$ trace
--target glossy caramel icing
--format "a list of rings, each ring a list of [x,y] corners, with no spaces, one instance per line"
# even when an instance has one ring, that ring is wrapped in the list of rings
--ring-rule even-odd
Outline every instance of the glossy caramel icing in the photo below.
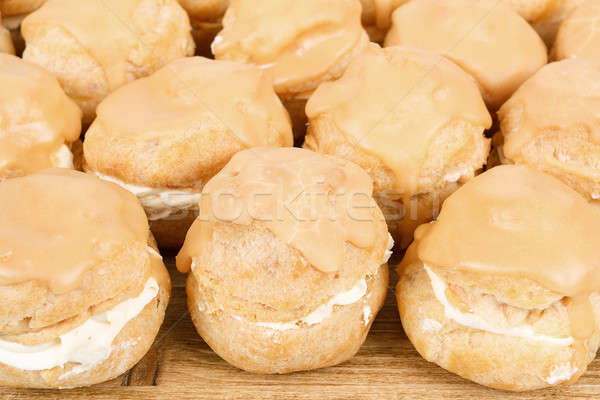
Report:
[[[207,130],[228,131],[245,145],[249,147],[270,145],[274,138],[266,132],[278,132],[283,145],[292,146],[292,134],[288,115],[272,89],[268,79],[263,72],[254,66],[237,63],[211,60],[200,57],[176,59],[152,75],[133,82],[121,88],[104,100],[97,109],[97,118],[94,124],[100,124],[110,135],[126,137],[130,140],[144,140],[149,142],[168,139],[173,140],[175,127],[188,128],[183,134],[190,135]],[[217,125],[211,127],[209,121]]]
[[[304,92],[315,88],[306,86],[306,82],[323,78],[342,58],[350,53],[367,36],[361,25],[361,7],[358,0],[236,0],[230,5],[223,20],[223,29],[214,40],[212,47],[215,58],[252,63],[257,65],[269,72],[273,78],[275,88],[278,93],[297,92]]]
[[[66,31],[71,34],[102,68],[110,91],[131,80],[130,76],[135,73],[135,66],[130,59],[130,54],[135,51],[141,54],[152,54],[153,50],[141,38],[141,33],[136,31],[138,27],[134,20],[134,13],[144,0],[108,0],[96,1],[50,0],[35,12],[26,17],[21,27],[24,38],[32,38],[36,36],[35,31],[49,26],[53,26]]]
[[[52,292],[59,294],[71,291],[79,285],[83,275],[87,270],[101,261],[111,246],[132,246],[139,245],[146,250],[149,230],[145,214],[135,196],[114,184],[105,182],[91,175],[65,169],[49,169],[26,177],[7,180],[0,183],[0,285],[5,286],[34,280],[46,285]]]
[[[55,166],[52,158],[62,146],[77,140],[81,131],[81,112],[76,104],[66,96],[55,77],[40,67],[10,55],[0,53],[0,181],[3,176],[19,176]]]
[[[505,165],[494,168],[468,182],[445,201],[437,221],[418,227],[414,241],[400,267],[416,261],[438,268],[485,274],[529,280],[562,296],[561,302],[566,308],[570,321],[571,337],[577,340],[573,345],[577,364],[586,359],[586,348],[583,344],[595,331],[595,318],[589,295],[600,291],[600,261],[596,239],[600,237],[600,211],[590,204],[579,194],[552,176],[524,166]]]
[[[177,268],[183,272],[189,271],[192,259],[203,251],[203,246],[210,240],[212,225],[219,221],[250,226],[254,221],[263,223],[281,240],[300,251],[314,267],[324,272],[336,271],[342,266],[347,241],[360,248],[369,248],[375,245],[377,219],[383,218],[372,198],[372,181],[361,168],[349,162],[298,148],[270,148],[263,147],[243,151],[235,155],[227,166],[205,185],[200,205],[200,214],[188,233],[183,247],[177,258]]]
[[[534,142],[544,143],[548,146],[537,150],[538,157],[544,160],[545,167],[593,182],[600,182],[600,169],[597,163],[600,146],[600,123],[598,111],[600,107],[600,63],[579,59],[570,59],[548,64],[522,85],[519,89],[503,106],[498,113],[504,142],[503,149],[504,156],[511,162],[524,163],[528,162],[522,155],[524,149]],[[575,141],[572,149],[569,144],[571,140]],[[577,149],[577,155],[572,154]]]
[[[385,41],[385,46],[402,45],[425,49],[442,54],[455,62],[477,79],[487,104],[492,109],[497,109],[518,87],[524,81],[547,62],[546,47],[540,38],[524,19],[511,9],[497,1],[485,0],[455,0],[448,2],[440,2],[436,0],[415,0],[399,7],[392,16],[393,25]]]
[[[500,166],[492,169],[468,182],[445,201],[437,221],[420,227],[416,235],[419,259],[430,265],[527,278],[559,294],[572,297],[582,293],[588,293],[600,290],[600,256],[596,239],[600,237],[600,212],[587,202],[583,197],[554,177],[524,166]]]
[[[392,171],[396,178],[396,191],[406,196],[416,194],[419,189],[418,181],[432,141],[450,124],[463,121],[483,130],[491,125],[491,118],[473,79],[454,64],[432,53],[402,47],[380,48],[377,44],[372,44],[351,63],[343,76],[339,80],[322,84],[310,98],[306,108],[306,113],[310,120],[325,114],[330,116],[337,129],[344,133],[350,142],[382,160]]]

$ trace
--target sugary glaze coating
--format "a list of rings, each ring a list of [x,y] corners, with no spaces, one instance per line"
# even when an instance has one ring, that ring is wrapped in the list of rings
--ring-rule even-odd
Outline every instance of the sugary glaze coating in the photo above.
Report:
[[[77,106],[63,91],[55,77],[40,67],[10,55],[0,53],[0,180],[21,176],[51,167],[73,168],[73,157],[70,151],[71,143],[77,140],[81,131],[81,112]]]
[[[538,33],[550,48],[555,39],[556,34],[562,21],[579,5],[586,0],[506,0],[502,2],[512,8],[528,21]]]
[[[413,244],[398,269],[400,279],[397,289],[399,308],[405,331],[419,352],[427,359],[466,378],[487,386],[510,390],[531,390],[560,383],[567,384],[575,382],[593,359],[600,342],[600,267],[596,240],[600,235],[600,212],[576,192],[554,177],[524,166],[498,166],[471,180],[447,199],[437,220],[418,229]]]
[[[28,16],[23,22],[21,30],[27,46],[22,57],[46,68],[57,76],[67,94],[77,102],[83,110],[85,122],[91,122],[95,115],[95,107],[108,94],[129,81],[148,75],[174,59],[193,54],[194,45],[190,32],[189,19],[176,0],[107,0],[103,1],[49,0],[39,9]]]
[[[204,184],[225,165],[234,154],[244,149],[259,146],[291,146],[293,141],[289,116],[274,91],[269,78],[257,66],[195,57],[175,60],[149,77],[128,84],[107,97],[98,108],[98,116],[87,132],[84,147],[87,170],[109,180],[115,181],[138,195],[150,219],[152,231],[161,247],[178,248],[182,243],[187,230],[197,215],[198,196]]]
[[[368,175],[357,166],[346,161],[296,148],[256,148],[237,153],[228,165],[204,187],[199,216],[188,233],[184,246],[177,257],[177,268],[183,272],[192,271],[188,280],[188,294],[190,311],[200,333],[221,356],[240,368],[254,372],[281,373],[321,367],[338,363],[354,355],[363,340],[373,319],[383,302],[387,283],[387,258],[390,246],[383,216],[371,196],[372,187]],[[335,301],[341,293],[354,298],[349,301]],[[320,334],[329,336],[322,343],[313,339]],[[267,340],[275,335],[279,340]]]
[[[114,245],[129,246],[139,243],[146,245],[148,238],[148,227],[145,217],[134,196],[115,185],[105,183],[88,175],[68,170],[51,169],[28,177],[4,181],[0,187],[0,212],[2,216],[0,227],[0,252],[3,256],[0,266],[0,285],[12,285],[34,280],[47,285],[53,293],[60,294],[73,290],[80,285],[83,275],[89,268],[102,259],[102,254]],[[40,198],[44,198],[49,207],[39,207]]]
[[[338,271],[344,262],[346,243],[362,249],[375,248],[379,229],[385,224],[379,217],[379,210],[372,196],[372,180],[360,167],[347,161],[296,148],[275,148],[263,147],[239,152],[203,189],[198,220],[188,234],[186,244],[178,256],[178,268],[183,272],[189,271],[193,258],[201,253],[211,236],[211,225],[218,222],[225,222],[246,226],[250,225],[255,221],[260,221],[282,241],[300,251],[309,263],[317,269],[326,273]]]
[[[214,40],[212,47],[215,58],[256,64],[272,75],[276,92],[284,97],[292,97],[314,90],[320,83],[340,76],[349,56],[366,42],[366,35],[361,25],[361,7],[358,0],[234,0],[228,9],[223,20],[223,29]]]
[[[115,185],[89,175],[65,169],[49,169],[26,177],[7,180],[0,183],[0,289],[4,303],[0,311],[0,384],[25,387],[67,387],[91,385],[119,375],[140,359],[150,346],[162,322],[170,288],[169,277],[151,239],[145,215],[135,196]],[[40,353],[49,344],[61,343],[61,337],[81,327],[94,316],[98,316],[139,295],[150,278],[156,282],[157,294],[118,334],[106,359],[98,364],[81,369],[78,361],[43,369],[33,367],[19,368],[4,359],[6,351],[19,353],[19,345]],[[36,363],[53,362],[40,358]]]
[[[391,16],[394,10],[401,5],[407,2],[409,0],[361,0],[362,10],[362,24],[369,34],[371,41],[381,43],[385,37],[385,36],[391,25]]]
[[[442,54],[453,61],[476,78],[488,107],[493,110],[497,110],[523,82],[547,62],[547,51],[541,39],[526,21],[512,10],[499,2],[488,0],[458,0],[440,3],[436,0],[415,0],[400,7],[392,14],[393,25],[385,40],[385,46],[402,45],[425,49]]]
[[[0,53],[14,54],[15,52],[10,33],[2,24],[2,15],[0,11]]]
[[[461,183],[471,178],[483,165],[489,149],[489,141],[483,135],[483,131],[491,126],[491,118],[473,79],[450,61],[428,52],[401,47],[380,48],[375,44],[370,44],[366,51],[354,60],[340,80],[321,85],[309,100],[306,110],[310,122],[304,147],[323,153],[342,157],[361,165],[373,178],[375,196],[387,217],[390,230],[396,239],[400,238],[403,248],[411,242],[413,228],[434,218],[432,197],[437,197],[439,203]]]
[[[573,11],[560,26],[552,51],[552,59],[559,60],[570,58],[580,57],[600,62],[600,32],[597,27],[600,22],[600,3],[596,0],[588,0]]]
[[[150,76],[124,86],[105,99],[98,108],[98,116],[86,134],[84,149],[87,168],[119,179],[128,183],[157,188],[191,188],[198,190],[227,163],[233,154],[246,148],[260,146],[292,146],[292,136],[289,117],[273,90],[269,80],[261,70],[251,65],[194,57],[175,60]]]
[[[503,163],[525,164],[552,174],[568,184],[590,200],[600,199],[600,124],[597,117],[600,104],[600,63],[577,58],[552,63],[544,67],[523,85],[499,111],[501,138],[504,144],[501,148]]]

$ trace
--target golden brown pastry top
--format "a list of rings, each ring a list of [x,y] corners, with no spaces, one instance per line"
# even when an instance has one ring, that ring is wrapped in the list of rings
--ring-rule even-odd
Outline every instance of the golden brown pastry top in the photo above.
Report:
[[[481,127],[481,131],[491,126],[491,118],[473,79],[453,63],[437,55],[424,51],[402,47],[393,47],[382,49],[377,44],[372,44],[350,64],[345,73],[339,80],[322,84],[309,99],[306,109],[307,115],[311,120],[323,114],[329,114],[337,128],[347,136],[350,142],[377,156],[393,171],[397,180],[397,189],[408,194],[416,194],[421,168],[427,157],[431,142],[449,124],[459,121]]]
[[[501,122],[504,139],[504,155],[513,160],[527,145],[538,137],[549,132],[563,132],[565,136],[585,134],[590,143],[600,144],[600,122],[598,118],[600,106],[600,63],[579,59],[570,59],[548,64],[522,85],[516,93],[503,105],[498,114]],[[575,171],[576,166],[562,165],[585,177],[595,172],[590,170]],[[511,118],[510,129],[505,128],[504,121]]]
[[[149,229],[145,214],[138,201],[134,195],[114,184],[106,182],[87,174],[65,169],[50,169],[24,177],[0,182],[0,285],[11,285],[33,280],[44,283],[56,294],[68,292],[78,287],[85,272],[115,246],[125,248],[129,245],[143,244],[145,249],[149,234]]]
[[[214,40],[212,47],[215,58],[253,63],[268,71],[273,77],[275,89],[279,93],[311,91],[314,87],[307,86],[307,82],[315,81],[314,86],[345,56],[349,54],[366,35],[361,25],[361,9],[359,0],[234,0],[228,9],[223,20],[223,29]]]
[[[77,140],[81,131],[81,112],[75,103],[66,96],[55,77],[45,70],[37,66],[10,55],[0,53],[0,178],[10,176],[19,176],[54,166],[51,158],[63,144]]]
[[[600,290],[600,257],[598,251],[598,239],[600,235],[600,211],[591,205],[579,194],[552,176],[524,166],[505,165],[494,168],[468,182],[445,201],[437,221],[419,227],[415,236],[419,259],[426,264],[438,267],[453,268],[469,272],[476,272],[529,279],[554,292],[571,297]]]
[[[441,2],[437,0],[415,0],[399,7],[392,15],[393,25],[385,40],[385,46],[402,45],[425,49],[445,55],[475,77],[479,84],[486,102],[491,109],[496,109],[530,76],[547,62],[546,48],[541,39],[526,21],[511,9],[496,1],[486,0],[457,0]]]
[[[189,271],[192,259],[199,254],[211,235],[211,225],[218,221],[244,225],[257,221],[262,222],[281,240],[300,251],[313,267],[324,272],[337,271],[343,263],[346,241],[360,248],[370,248],[374,246],[379,233],[376,228],[383,218],[372,197],[372,180],[359,166],[347,161],[297,148],[270,148],[264,147],[246,150],[236,154],[221,172],[206,184],[200,204],[200,214],[188,233],[183,247],[177,258],[177,268],[183,272]]]
[[[178,0],[181,5],[187,12],[192,22],[192,26],[196,22],[211,22],[218,21],[224,14],[231,0]]]
[[[561,60],[567,58],[581,57],[596,61],[600,61],[600,32],[599,28],[600,20],[600,2],[597,0],[588,0],[574,10],[564,22],[560,26],[554,45],[552,52],[552,58],[556,60]]]
[[[130,55],[133,51],[140,54],[151,54],[155,49],[150,48],[149,44],[143,42],[141,29],[148,29],[148,27],[139,27],[134,19],[134,15],[144,0],[113,0],[91,1],[69,0],[48,0],[42,7],[25,18],[21,28],[23,35],[27,40],[36,36],[36,31],[46,29],[50,26],[69,32],[94,59],[102,67],[110,89],[115,89],[131,79],[127,79],[132,75],[136,76],[134,69],[139,66],[131,65]],[[185,12],[175,3],[184,18]],[[166,0],[167,4],[176,0]],[[174,42],[173,47],[180,44]]]
[[[197,171],[192,167],[184,167],[185,160],[189,160],[196,167],[210,168],[205,163],[217,149],[228,160],[231,156],[226,149],[218,149],[216,143],[223,139],[239,144],[243,147],[270,146],[292,146],[293,139],[289,117],[265,73],[255,66],[239,63],[211,60],[200,57],[190,57],[175,60],[148,77],[129,83],[111,94],[97,107],[97,117],[86,135],[84,146],[86,160],[92,169],[113,175],[112,165],[119,162],[120,169],[130,169],[131,175],[140,181],[134,182],[123,172],[121,178],[129,182],[153,186],[152,177],[145,178],[149,163],[158,164],[157,168],[164,168],[163,156],[171,159],[174,154],[178,154],[180,168],[175,172],[194,181],[204,171]],[[138,153],[131,163],[127,162],[132,152]]]

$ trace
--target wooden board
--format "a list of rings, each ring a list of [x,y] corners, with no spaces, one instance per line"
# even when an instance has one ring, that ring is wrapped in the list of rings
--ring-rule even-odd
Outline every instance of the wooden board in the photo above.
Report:
[[[405,336],[399,319],[392,288],[388,294],[386,304],[378,316],[364,345],[354,358],[338,366],[313,371],[283,375],[253,375],[230,366],[213,352],[196,333],[186,309],[184,283],[186,278],[174,269],[173,256],[164,257],[173,278],[173,293],[164,324],[152,348],[143,360],[129,372],[112,381],[89,388],[57,391],[0,388],[0,399],[12,400],[31,399],[167,399],[236,398],[242,399],[259,398],[278,398],[318,399],[333,398],[356,399],[366,398],[389,399],[453,399],[457,400],[510,399],[600,399],[600,358],[592,363],[587,372],[575,385],[524,393],[513,393],[488,389],[462,379],[422,359]]]

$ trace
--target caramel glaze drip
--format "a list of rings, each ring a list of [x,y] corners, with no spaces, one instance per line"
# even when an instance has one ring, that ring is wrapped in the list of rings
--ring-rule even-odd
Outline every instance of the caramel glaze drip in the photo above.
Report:
[[[552,176],[523,166],[506,165],[494,168],[468,182],[445,201],[437,221],[419,227],[415,235],[415,242],[403,264],[413,262],[417,259],[429,265],[466,271],[509,276],[513,276],[517,279],[529,279],[550,290],[563,295],[571,321],[572,337],[582,340],[589,338],[595,330],[594,316],[589,299],[590,293],[600,291],[600,253],[597,248],[600,235],[600,212],[576,192]]]
[[[273,78],[275,88],[278,93],[285,92],[310,80],[321,78],[344,56],[349,53],[366,34],[361,25],[361,8],[359,0],[236,0],[230,5],[223,20],[223,29],[215,39],[212,48],[216,59],[223,59],[253,63],[268,71]]]
[[[424,49],[442,54],[453,61],[479,81],[485,99],[491,109],[497,110],[524,81],[547,62],[547,50],[543,42],[532,27],[514,11],[497,0],[454,0],[450,1],[426,0],[409,1],[397,9],[392,16],[393,25],[385,41],[386,46],[401,45]]]
[[[27,38],[32,37],[35,31],[50,26],[56,26],[70,33],[81,45],[101,66],[105,74],[110,89],[114,89],[126,82],[130,67],[128,60],[128,56],[133,49],[145,50],[135,31],[135,25],[132,21],[133,14],[142,0],[88,0],[84,1],[64,0],[50,0],[35,12],[26,17],[22,24],[23,36]]]
[[[598,117],[600,105],[600,63],[582,59],[569,59],[548,64],[522,85],[516,93],[503,105],[498,114],[501,124],[504,141],[503,152],[508,159],[516,159],[524,148],[539,136],[551,132],[560,132],[564,135],[583,136],[595,145],[600,144],[600,121]],[[576,175],[593,180],[600,180],[600,169],[580,166],[576,163],[558,159],[555,153],[547,153],[546,158],[549,163]],[[502,120],[511,117],[516,109],[519,113],[515,129],[508,130],[502,125]]]
[[[66,96],[55,77],[40,67],[10,55],[0,54],[0,180],[3,172],[18,171],[23,175],[54,166],[50,157],[64,144],[75,141],[79,136],[81,129],[81,112],[75,103]]]
[[[377,218],[382,218],[372,197],[372,181],[361,168],[349,162],[298,148],[270,148],[264,147],[246,150],[236,154],[221,172],[206,184],[200,204],[200,214],[188,233],[183,247],[177,258],[177,268],[182,272],[188,272],[193,258],[202,252],[205,244],[210,241],[212,226],[218,221],[244,225],[248,225],[255,221],[263,222],[276,236],[302,253],[309,263],[322,272],[333,272],[340,268],[344,260],[345,243],[349,242],[362,249],[375,246]]]
[[[233,136],[249,147],[269,145],[273,135],[266,135],[267,130],[280,133],[282,145],[292,146],[293,139],[288,115],[272,88],[270,81],[261,70],[253,66],[237,63],[211,60],[199,57],[177,59],[148,77],[137,80],[119,89],[109,96],[98,106],[97,113],[98,117],[94,123],[103,125],[106,132],[111,132],[140,140],[173,140],[173,126],[188,126],[190,134],[209,126],[209,120],[213,118],[217,124],[221,125],[220,130],[230,130]],[[125,116],[122,110],[127,110]]]
[[[0,286],[13,285],[33,280],[46,284],[53,293],[60,294],[68,292],[79,286],[84,273],[98,262],[107,246],[115,245],[147,244],[149,229],[145,214],[134,195],[114,184],[102,181],[91,175],[65,169],[49,169],[26,177],[7,180],[0,183]]]
[[[339,80],[322,84],[309,99],[306,109],[307,116],[312,119],[326,113],[332,117],[336,127],[346,135],[350,141],[380,159],[392,170],[396,178],[396,191],[404,195],[405,201],[418,192],[418,180],[432,140],[451,122],[465,121],[477,126],[490,128],[492,121],[478,89],[472,78],[451,62],[431,53],[402,47],[380,48],[377,44],[372,44],[351,63],[345,73]]]

